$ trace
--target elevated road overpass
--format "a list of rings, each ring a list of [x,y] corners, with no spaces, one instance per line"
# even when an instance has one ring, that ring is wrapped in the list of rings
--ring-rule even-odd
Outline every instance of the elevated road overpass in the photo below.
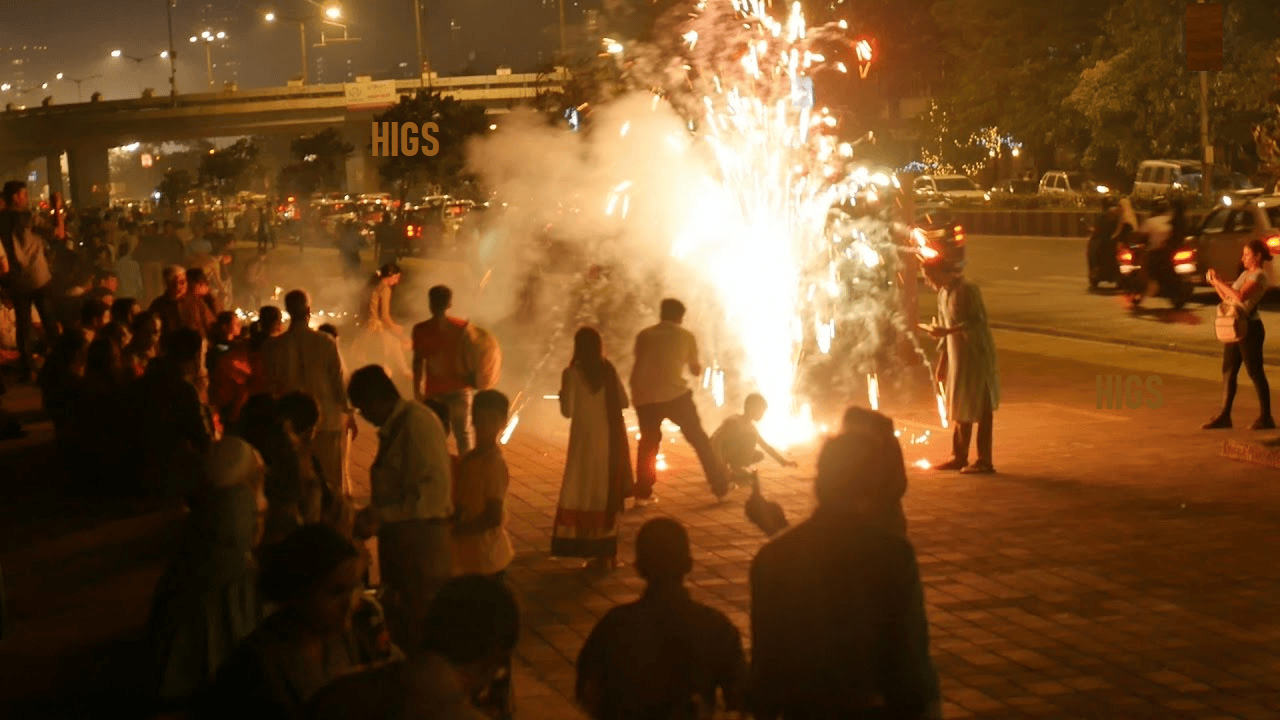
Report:
[[[337,126],[356,150],[347,165],[349,190],[360,192],[374,189],[375,177],[368,147],[373,116],[420,90],[433,90],[462,101],[481,104],[492,114],[505,113],[543,93],[560,91],[568,77],[566,70],[543,74],[513,74],[435,78],[428,81],[398,80],[317,85],[294,85],[290,87],[167,96],[146,96],[134,99],[25,107],[7,106],[0,116],[0,171],[46,158],[50,190],[62,191],[61,155],[68,153],[72,202],[82,207],[106,204],[110,178],[108,150],[121,145],[231,136],[275,134],[302,135]]]

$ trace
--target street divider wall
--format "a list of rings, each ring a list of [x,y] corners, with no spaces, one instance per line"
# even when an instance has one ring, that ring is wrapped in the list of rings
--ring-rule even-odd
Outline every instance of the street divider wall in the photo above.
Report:
[[[986,210],[957,208],[950,211],[953,221],[963,226],[968,234],[979,235],[1049,237],[1086,237],[1090,234],[1095,211],[1033,210]],[[1203,215],[1188,213],[1188,219],[1191,226],[1196,228]],[[1139,214],[1139,220],[1144,220],[1147,214]]]

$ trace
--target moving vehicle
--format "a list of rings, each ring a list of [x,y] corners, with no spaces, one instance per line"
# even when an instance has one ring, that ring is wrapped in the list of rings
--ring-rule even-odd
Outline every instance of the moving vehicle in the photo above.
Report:
[[[914,179],[913,189],[918,198],[926,203],[931,201],[938,202],[983,203],[991,200],[991,194],[983,190],[971,179],[962,175],[927,175]]]
[[[1001,198],[1020,197],[1028,197],[1036,195],[1039,190],[1039,185],[1035,180],[1007,179],[999,183],[990,190],[990,194],[993,199]]]
[[[1195,251],[1194,262],[1197,267],[1193,276],[1197,285],[1206,285],[1205,275],[1210,268],[1225,282],[1232,283],[1240,273],[1240,256],[1244,244],[1254,238],[1263,239],[1271,253],[1280,254],[1280,196],[1273,195],[1239,201],[1228,197],[1205,217],[1191,238],[1183,246]],[[1263,265],[1268,275],[1268,286],[1274,288],[1280,277],[1276,262]]]
[[[1147,296],[1157,296],[1169,299],[1174,309],[1181,309],[1195,292],[1195,248],[1182,247],[1176,251],[1173,260],[1173,274],[1169,277],[1154,277],[1150,270],[1148,246],[1148,236],[1144,233],[1136,232],[1130,234],[1126,242],[1116,250],[1119,275],[1117,286],[1126,295],[1131,308],[1137,308]]]
[[[953,263],[964,263],[966,256],[966,237],[964,227],[952,221],[950,214],[943,210],[925,209],[917,212],[915,222],[911,232],[911,239],[915,250],[924,262],[942,258]]]
[[[1098,202],[1111,193],[1111,189],[1084,172],[1049,171],[1043,175],[1038,188],[1038,195],[1071,200],[1084,204]]]
[[[1150,160],[1141,162],[1135,176],[1135,182],[1132,194],[1135,198],[1149,199],[1174,193],[1189,192],[1193,193],[1199,188],[1199,177],[1202,172],[1202,163],[1194,160]]]

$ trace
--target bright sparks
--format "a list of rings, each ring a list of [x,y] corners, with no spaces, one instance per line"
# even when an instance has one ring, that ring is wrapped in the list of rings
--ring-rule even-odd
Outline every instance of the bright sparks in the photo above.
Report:
[[[511,418],[508,424],[504,430],[500,438],[500,443],[504,445],[508,444],[515,430],[519,423],[519,413],[515,413]]]

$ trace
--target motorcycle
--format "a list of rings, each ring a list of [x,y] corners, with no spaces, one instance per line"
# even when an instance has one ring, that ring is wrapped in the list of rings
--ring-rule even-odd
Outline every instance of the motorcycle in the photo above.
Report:
[[[1168,299],[1175,310],[1181,310],[1193,295],[1196,287],[1194,280],[1197,266],[1194,248],[1175,248],[1172,258],[1172,273],[1164,273],[1167,277],[1152,277],[1146,234],[1133,232],[1127,241],[1117,249],[1117,261],[1119,276],[1117,286],[1126,297],[1131,307],[1136,309],[1147,296],[1156,296]]]

